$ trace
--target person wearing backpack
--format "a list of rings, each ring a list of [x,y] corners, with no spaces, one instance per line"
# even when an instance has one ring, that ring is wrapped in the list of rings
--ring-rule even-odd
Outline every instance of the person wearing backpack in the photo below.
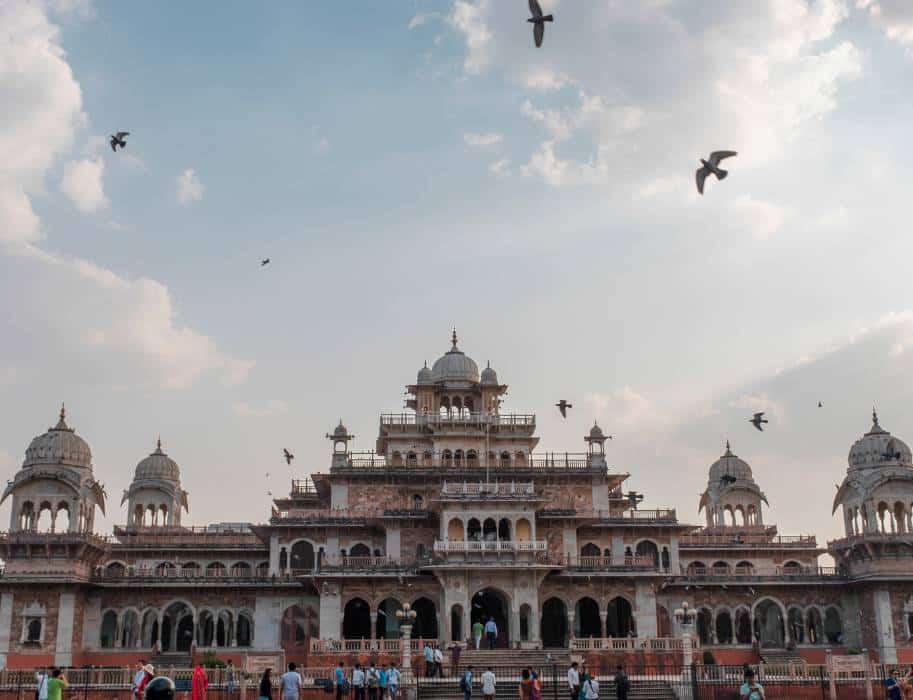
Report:
[[[459,681],[459,685],[460,689],[463,693],[464,700],[471,700],[473,672],[472,674],[473,667],[470,664],[465,670]]]
[[[630,688],[630,681],[623,668],[620,664],[616,672],[614,679],[616,690],[617,700],[628,700],[628,695]]]
[[[368,700],[378,700],[379,682],[379,675],[373,661],[366,673],[366,679],[368,690]]]
[[[587,677],[583,684],[582,690],[585,700],[599,700],[599,685],[595,677],[587,675]]]

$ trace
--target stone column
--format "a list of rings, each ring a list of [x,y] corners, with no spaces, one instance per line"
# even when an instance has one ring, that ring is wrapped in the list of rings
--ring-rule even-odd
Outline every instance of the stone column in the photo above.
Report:
[[[601,635],[599,636],[607,637],[609,636],[607,630],[607,620],[608,610],[600,610],[601,628]]]
[[[575,638],[575,630],[574,626],[575,616],[575,610],[572,608],[568,608],[567,612],[568,628],[568,636],[571,640]]]
[[[400,628],[401,634],[401,655],[402,653],[401,670],[404,675],[408,675],[409,671],[411,668],[411,638],[412,624],[402,624]]]
[[[372,641],[376,640],[376,626],[378,615],[377,611],[373,611],[369,613],[371,629],[370,632],[370,638]]]
[[[269,571],[270,575],[279,576],[279,540],[278,535],[273,534],[270,537]]]
[[[625,556],[624,551],[625,550],[623,537],[618,534],[612,534],[611,553],[611,563],[615,566],[623,565]]]
[[[512,605],[510,613],[510,623],[508,633],[508,638],[511,643],[511,646],[518,648],[520,647],[520,619],[519,608]]]
[[[635,606],[634,613],[637,635],[642,638],[657,637],[657,609],[655,593],[651,581],[637,581],[635,587]]]
[[[59,599],[58,618],[54,664],[58,666],[72,666],[72,655],[75,609],[75,593],[61,593]]]

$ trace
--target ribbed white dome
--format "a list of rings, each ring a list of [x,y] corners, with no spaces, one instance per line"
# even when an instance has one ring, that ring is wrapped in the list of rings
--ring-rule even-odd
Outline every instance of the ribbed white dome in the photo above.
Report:
[[[427,384],[431,384],[433,381],[433,377],[431,369],[427,365],[427,361],[423,368],[419,370],[417,377],[417,384],[422,385]]]
[[[45,433],[34,438],[27,449],[23,468],[41,465],[63,465],[80,467],[88,469],[92,469],[92,457],[89,445],[70,428],[65,421],[65,408],[62,407],[58,424]]]
[[[432,381],[437,382],[460,381],[478,383],[480,379],[479,369],[475,362],[458,349],[455,330],[452,337],[452,348],[434,363],[432,369]]]
[[[498,386],[498,380],[497,373],[491,367],[489,363],[486,368],[482,370],[481,375],[481,383],[486,385]]]
[[[733,454],[727,441],[726,453],[711,465],[709,472],[709,481],[712,483],[719,482],[723,476],[730,476],[740,480],[753,481],[753,476],[751,468],[748,463]]]
[[[178,464],[164,453],[161,448],[161,441],[159,440],[155,451],[137,464],[134,476],[135,481],[147,479],[163,479],[178,482],[180,481],[180,470]]]
[[[849,469],[863,469],[875,467],[896,465],[900,464],[909,466],[913,465],[913,454],[906,443],[883,429],[878,422],[877,413],[873,410],[873,425],[869,432],[864,435],[853,444],[848,455]]]

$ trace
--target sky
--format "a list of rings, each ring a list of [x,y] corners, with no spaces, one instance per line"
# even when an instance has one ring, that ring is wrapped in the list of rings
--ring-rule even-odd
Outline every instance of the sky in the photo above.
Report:
[[[608,461],[647,497],[641,507],[676,507],[682,522],[702,523],[696,507],[711,464],[731,440],[733,451],[751,464],[782,534],[840,535],[830,507],[852,443],[870,427],[872,406],[893,434],[913,440],[913,296],[909,281],[913,143],[913,5],[905,0],[546,0],[554,16],[541,49],[534,48],[523,0],[398,0],[394,2],[122,3],[87,0],[0,0],[0,349],[0,469],[12,479],[31,439],[53,424],[62,401],[71,426],[92,445],[95,473],[110,495],[102,529],[126,520],[119,501],[137,462],[154,449],[156,436],[181,467],[193,523],[267,520],[271,492],[284,493],[291,478],[329,469],[330,443],[323,437],[341,418],[357,437],[355,449],[372,450],[380,412],[402,410],[403,387],[447,349],[451,325],[480,367],[490,361],[510,390],[504,410],[537,413],[541,450],[584,451],[583,437],[595,419],[612,435]],[[717,149],[737,150],[725,182],[709,181],[703,198],[693,188],[698,159]],[[106,137],[117,130],[130,131],[127,149],[112,154]],[[771,419],[763,434],[746,422],[759,409]],[[574,404],[565,421],[552,406],[561,397]],[[281,460],[283,446],[297,455],[292,469]]]

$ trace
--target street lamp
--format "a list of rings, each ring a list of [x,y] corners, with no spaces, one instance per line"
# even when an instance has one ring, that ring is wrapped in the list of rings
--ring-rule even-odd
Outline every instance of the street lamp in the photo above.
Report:
[[[691,630],[697,615],[696,611],[690,608],[688,602],[684,601],[681,606],[674,611],[673,614],[681,629],[681,634],[683,641],[683,662],[685,666],[690,666],[692,662],[692,643]]]
[[[402,668],[403,672],[408,672],[411,667],[411,634],[413,624],[417,617],[417,612],[413,609],[409,603],[404,603],[401,609],[395,611],[395,615],[400,624],[401,636]]]

